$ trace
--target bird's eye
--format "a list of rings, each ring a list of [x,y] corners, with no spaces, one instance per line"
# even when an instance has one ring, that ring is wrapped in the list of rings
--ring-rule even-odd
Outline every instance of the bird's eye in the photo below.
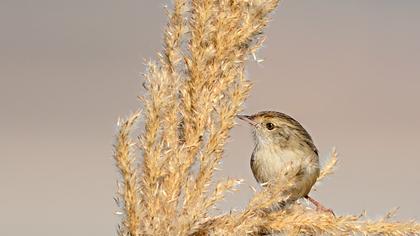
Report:
[[[269,130],[273,130],[274,128],[274,124],[269,122],[270,123],[266,123],[266,128]]]

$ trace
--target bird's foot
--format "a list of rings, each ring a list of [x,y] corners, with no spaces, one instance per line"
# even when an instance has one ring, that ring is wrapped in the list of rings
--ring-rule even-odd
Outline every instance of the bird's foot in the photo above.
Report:
[[[319,205],[321,206],[316,206],[316,210],[320,212],[326,212],[331,214],[335,217],[336,216],[332,209],[324,207],[325,206]]]
[[[315,205],[317,211],[322,212],[327,212],[331,214],[335,217],[335,214],[332,209],[324,207],[321,203],[314,199],[309,196],[304,197],[306,198],[312,203]]]

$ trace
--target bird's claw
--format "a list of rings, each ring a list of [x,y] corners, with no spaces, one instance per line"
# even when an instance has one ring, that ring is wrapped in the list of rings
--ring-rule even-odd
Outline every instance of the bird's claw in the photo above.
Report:
[[[334,217],[336,216],[332,209],[324,207],[325,206],[319,205],[316,207],[316,211],[320,212],[324,212],[332,214]]]

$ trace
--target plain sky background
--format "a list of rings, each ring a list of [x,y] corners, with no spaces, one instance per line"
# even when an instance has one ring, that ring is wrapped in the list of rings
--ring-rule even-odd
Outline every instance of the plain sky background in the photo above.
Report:
[[[111,155],[117,118],[128,114],[140,106],[136,96],[143,92],[141,74],[145,69],[143,59],[152,59],[161,48],[162,31],[166,20],[163,9],[167,1],[145,0],[0,0],[0,187],[0,235],[114,235],[118,219],[113,212],[117,210],[113,200],[118,175]],[[256,84],[245,106],[245,113],[252,113],[262,110],[274,110],[286,112],[301,122],[312,135],[321,153],[321,160],[326,160],[333,145],[340,152],[339,167],[335,175],[325,180],[314,195],[327,206],[333,208],[337,214],[358,214],[365,209],[371,218],[378,218],[394,207],[400,206],[397,219],[420,219],[420,137],[420,0],[286,0],[278,8],[266,33],[268,38],[258,57],[265,60],[262,64],[250,63],[247,76]],[[249,167],[249,159],[253,146],[248,126],[239,123],[233,130],[221,171],[217,176],[244,178],[246,182],[239,193],[230,196],[220,207],[226,209],[243,207],[253,193],[247,185],[256,185]]]

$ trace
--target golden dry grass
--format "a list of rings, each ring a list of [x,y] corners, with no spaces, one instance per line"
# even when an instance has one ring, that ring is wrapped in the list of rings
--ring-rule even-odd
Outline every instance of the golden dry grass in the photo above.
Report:
[[[147,94],[141,97],[144,107],[142,118],[145,124],[143,132],[134,140],[131,133],[140,116],[137,112],[121,123],[115,147],[115,160],[122,176],[117,197],[123,217],[117,234],[130,236],[145,235],[256,235],[267,233],[283,233],[287,235],[311,235],[320,234],[343,235],[353,234],[374,235],[420,235],[420,225],[414,222],[391,222],[387,219],[377,221],[363,220],[361,216],[342,216],[334,217],[329,214],[317,212],[296,203],[281,211],[267,211],[270,206],[287,198],[283,190],[286,186],[274,185],[255,194],[246,208],[241,211],[211,217],[209,212],[227,191],[231,190],[241,181],[233,179],[229,179],[216,183],[212,183],[214,173],[223,155],[224,147],[235,119],[251,87],[251,83],[244,77],[244,64],[263,42],[263,30],[269,19],[269,15],[278,4],[278,0],[174,0],[173,9],[167,13],[169,18],[164,34],[164,48],[157,61],[148,63],[145,86]],[[325,167],[319,180],[330,174],[336,162],[336,153],[333,152],[331,160]]]

